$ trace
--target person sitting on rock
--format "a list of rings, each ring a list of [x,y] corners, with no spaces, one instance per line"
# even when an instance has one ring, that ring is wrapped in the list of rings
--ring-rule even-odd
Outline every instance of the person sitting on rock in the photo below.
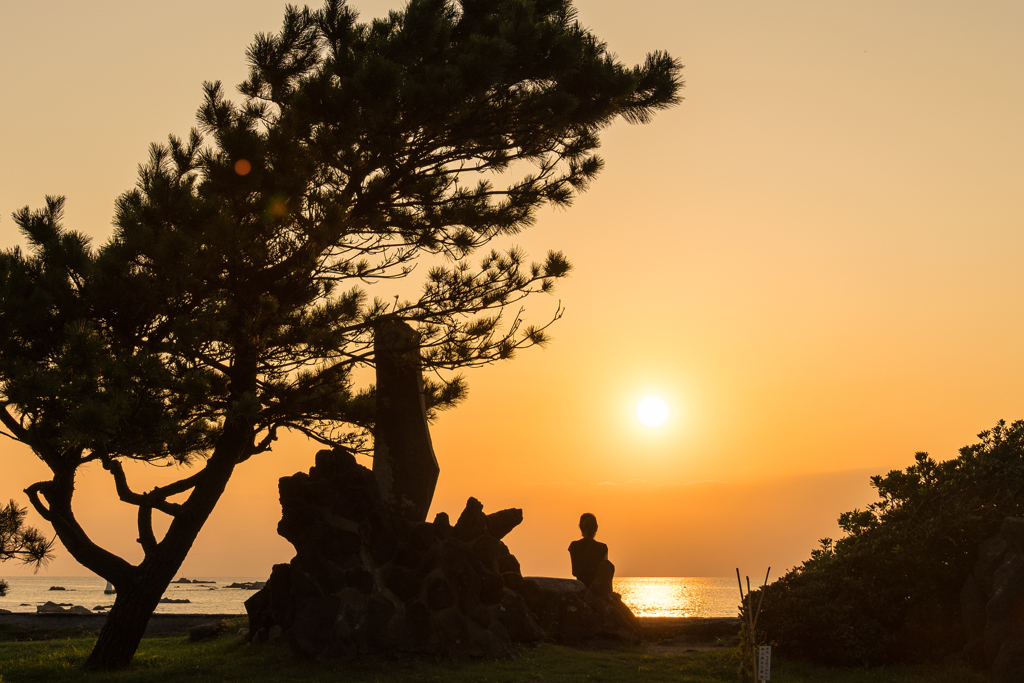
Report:
[[[584,538],[571,542],[568,549],[571,558],[572,574],[595,594],[605,596],[612,594],[612,581],[614,573],[614,565],[608,561],[608,546],[595,540],[598,526],[595,514],[585,513],[580,517],[579,528]]]

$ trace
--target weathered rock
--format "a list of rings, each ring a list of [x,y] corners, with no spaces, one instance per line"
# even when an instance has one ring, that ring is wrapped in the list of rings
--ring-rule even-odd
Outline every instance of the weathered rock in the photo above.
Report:
[[[196,642],[214,637],[226,630],[226,624],[222,621],[213,621],[197,625],[189,629],[189,642]]]
[[[578,580],[541,577],[524,577],[522,591],[527,605],[549,637],[562,644],[574,645],[593,640],[615,640],[625,642],[640,642],[639,622],[615,594],[607,598],[598,597]]]
[[[430,583],[427,589],[426,596],[426,603],[429,609],[436,611],[440,611],[451,607],[455,605],[457,600],[457,594],[451,583],[441,576],[435,576]]]
[[[424,397],[418,334],[409,324],[396,318],[385,318],[375,325],[374,351],[376,370],[376,395],[373,472],[384,500],[402,516],[412,521],[425,521],[435,490],[439,469],[430,438]]]
[[[341,604],[340,596],[335,595],[323,595],[317,599],[304,601],[296,612],[287,634],[294,648],[311,658],[316,658],[332,641],[334,634],[334,626]]]
[[[453,531],[448,514],[444,512],[440,512],[435,515],[433,523],[434,534],[439,538],[447,538]]]
[[[483,511],[482,503],[475,498],[470,497],[467,502],[466,506],[456,523],[454,528],[456,537],[464,541],[475,539],[487,533],[487,518]]]
[[[51,601],[48,601],[41,605],[37,606],[37,613],[63,613],[67,611],[64,607]]]
[[[507,553],[507,549],[502,542],[491,536],[486,534],[474,538],[470,546],[473,558],[480,563],[490,571],[497,571],[499,567],[498,563],[498,559],[504,549]]]
[[[542,640],[546,637],[546,633],[537,622],[521,594],[506,588],[502,593],[499,603],[488,608],[492,617],[504,626],[513,642],[526,643]]]
[[[514,644],[548,638],[575,644],[598,638],[636,639],[636,633],[613,605],[582,588],[572,592],[582,614],[548,619],[557,626],[546,634],[534,615],[545,610],[550,599],[533,590],[536,606],[529,600],[518,561],[501,540],[523,517],[519,509],[486,516],[480,501],[470,498],[454,528],[443,512],[431,523],[410,519],[385,501],[372,474],[343,451],[320,451],[311,471],[282,479],[279,486],[283,512],[279,530],[295,546],[296,556],[290,563],[275,565],[265,587],[245,601],[252,642],[265,642],[280,637],[301,655],[322,661],[346,660],[367,653],[429,653],[450,656],[496,657],[513,653]]]
[[[486,522],[488,533],[499,540],[503,538],[523,521],[523,513],[522,509],[516,508],[510,508],[486,515]]]
[[[485,570],[481,574],[481,581],[479,599],[481,604],[488,605],[496,604],[500,602],[505,586],[503,578],[498,572]]]
[[[498,570],[503,574],[510,573],[521,574],[521,568],[519,563],[515,556],[508,552],[506,547],[505,552],[498,557]]]
[[[84,615],[88,615],[93,614],[92,610],[80,605],[73,605],[69,603],[56,603],[49,601],[41,605],[37,606],[37,613],[62,613]]]

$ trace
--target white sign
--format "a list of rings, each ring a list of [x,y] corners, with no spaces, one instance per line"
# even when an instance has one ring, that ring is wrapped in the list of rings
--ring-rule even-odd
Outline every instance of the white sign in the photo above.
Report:
[[[771,646],[769,646],[760,646],[758,650],[758,681],[770,681]]]

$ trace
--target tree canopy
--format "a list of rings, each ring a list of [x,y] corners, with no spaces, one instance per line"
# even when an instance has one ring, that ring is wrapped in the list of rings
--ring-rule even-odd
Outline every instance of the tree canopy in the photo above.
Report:
[[[152,147],[134,188],[117,199],[114,236],[98,249],[62,224],[63,198],[48,198],[45,209],[14,214],[28,246],[0,254],[0,419],[5,435],[27,444],[54,475],[26,489],[31,501],[79,563],[114,583],[119,596],[89,662],[92,667],[124,666],[129,662],[149,615],[219,498],[235,466],[271,448],[280,429],[294,430],[328,446],[365,449],[374,422],[374,389],[354,386],[353,370],[374,365],[373,330],[383,319],[396,318],[415,325],[425,368],[435,373],[424,390],[430,411],[451,407],[465,396],[466,384],[455,371],[513,357],[517,350],[547,342],[546,328],[562,311],[529,324],[520,302],[532,294],[549,292],[571,266],[559,251],[532,263],[514,246],[498,251],[492,244],[533,224],[541,206],[568,206],[601,169],[598,133],[619,116],[638,124],[679,101],[680,65],[666,53],[652,52],[640,66],[625,67],[577,20],[569,0],[415,0],[386,17],[365,23],[342,1],[330,0],[318,11],[288,7],[280,33],[257,36],[247,53],[250,71],[234,103],[219,82],[206,83],[195,130]],[[119,499],[138,508],[138,537],[146,558],[135,566],[96,544],[76,520],[72,504],[76,470],[97,461],[113,478]],[[190,476],[143,493],[130,487],[124,460],[197,465]],[[419,295],[396,295],[397,280],[420,278]],[[154,534],[153,511],[172,517],[163,539]]]

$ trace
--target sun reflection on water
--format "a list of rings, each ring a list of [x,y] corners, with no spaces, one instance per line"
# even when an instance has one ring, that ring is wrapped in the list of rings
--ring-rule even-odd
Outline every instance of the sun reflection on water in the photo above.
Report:
[[[737,615],[739,598],[735,582],[726,577],[621,577],[614,579],[614,590],[620,594],[624,603],[638,616],[651,617],[733,617]]]

